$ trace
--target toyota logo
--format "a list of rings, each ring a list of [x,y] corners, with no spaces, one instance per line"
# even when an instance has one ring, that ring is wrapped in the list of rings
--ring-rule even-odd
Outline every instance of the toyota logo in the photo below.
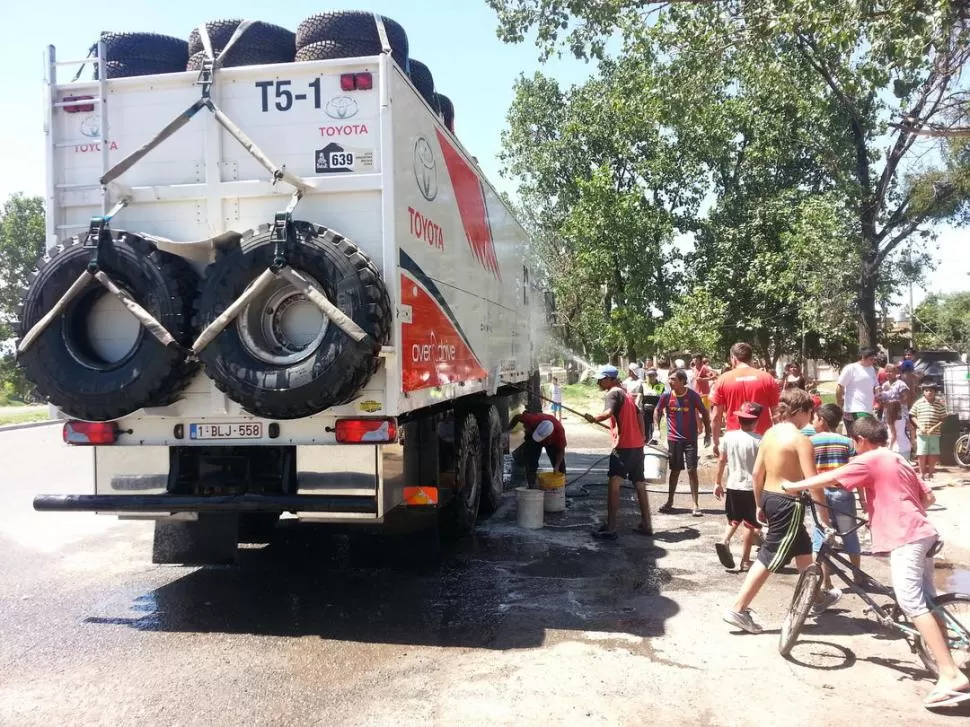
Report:
[[[436,160],[431,145],[424,137],[420,137],[416,140],[413,150],[413,168],[417,187],[422,196],[429,202],[435,199],[438,192]]]

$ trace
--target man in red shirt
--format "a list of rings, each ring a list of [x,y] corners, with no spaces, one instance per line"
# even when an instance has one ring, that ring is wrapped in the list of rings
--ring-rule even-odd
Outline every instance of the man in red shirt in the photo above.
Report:
[[[740,430],[740,423],[736,414],[744,402],[753,402],[761,405],[762,411],[755,429],[757,433],[763,435],[772,425],[772,419],[779,402],[779,390],[775,378],[767,372],[751,366],[752,348],[748,343],[738,342],[731,347],[731,359],[732,369],[724,373],[717,379],[711,399],[712,405],[712,420],[714,455],[720,456],[719,442],[727,411],[726,431]]]
[[[705,408],[710,408],[711,383],[717,378],[710,366],[704,363],[704,357],[700,354],[696,354],[692,357],[691,364],[691,368],[693,372],[692,388],[700,395],[704,404]]]
[[[544,448],[554,470],[566,474],[565,463],[566,435],[562,424],[553,414],[533,413],[521,413],[513,417],[509,423],[509,430],[521,422],[525,431],[525,441],[522,447],[525,457],[526,479],[529,488],[536,485],[539,460]]]

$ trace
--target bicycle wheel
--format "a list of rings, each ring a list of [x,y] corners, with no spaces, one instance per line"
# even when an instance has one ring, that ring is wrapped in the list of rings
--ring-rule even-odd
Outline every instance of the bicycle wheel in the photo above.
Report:
[[[954,448],[954,456],[957,463],[961,466],[966,468],[970,468],[970,433],[963,433],[956,441]]]
[[[814,563],[802,572],[796,585],[791,604],[782,623],[780,631],[779,653],[786,658],[790,653],[796,641],[810,610],[816,599],[820,588],[822,577],[821,567]]]
[[[933,612],[944,629],[947,642],[956,665],[965,672],[970,670],[970,594],[956,593],[947,593],[936,597]],[[921,638],[917,638],[915,644],[917,653],[927,670],[935,677],[939,670],[935,659],[929,651]]]

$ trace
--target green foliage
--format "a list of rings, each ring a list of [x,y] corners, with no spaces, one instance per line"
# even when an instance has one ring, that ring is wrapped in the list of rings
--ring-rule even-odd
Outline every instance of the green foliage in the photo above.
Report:
[[[916,307],[915,335],[917,348],[931,348],[950,347],[961,352],[970,352],[970,292],[959,292],[945,295],[931,295]]]
[[[11,323],[15,319],[25,285],[29,282],[29,277],[44,249],[45,227],[43,203],[40,197],[26,197],[20,194],[14,194],[6,200],[0,212],[0,342],[13,335]]]
[[[875,4],[867,0],[728,0],[716,3],[653,3],[640,0],[487,0],[498,13],[500,37],[515,43],[533,32],[544,55],[565,48],[582,57],[601,56],[607,41],[621,37],[624,49],[617,61],[607,63],[594,102],[618,105],[621,98],[633,98],[644,107],[644,118],[660,122],[653,137],[644,126],[631,125],[648,146],[654,138],[688,152],[687,175],[695,185],[699,167],[715,200],[709,215],[677,220],[676,229],[697,231],[697,260],[750,260],[750,269],[721,274],[714,281],[687,279],[688,301],[719,299],[730,282],[734,300],[727,300],[726,327],[763,337],[763,351],[780,344],[778,322],[790,333],[810,329],[818,342],[841,339],[844,326],[818,304],[802,313],[802,300],[822,300],[854,315],[859,343],[873,343],[880,335],[877,310],[891,300],[902,282],[918,276],[936,221],[966,222],[970,195],[970,156],[966,139],[946,141],[942,147],[923,134],[939,134],[966,121],[967,85],[961,73],[970,57],[970,33],[965,2],[896,0]],[[813,282],[785,251],[803,239],[827,261],[840,258],[846,273],[829,266]],[[573,180],[571,172],[589,173],[581,166],[547,178],[546,193],[554,197]],[[640,91],[631,97],[609,90],[616,85],[616,69],[624,69],[625,88]],[[778,206],[791,205],[792,218],[781,223]],[[755,285],[753,270],[773,278]],[[614,158],[611,168],[623,168],[624,158]]]

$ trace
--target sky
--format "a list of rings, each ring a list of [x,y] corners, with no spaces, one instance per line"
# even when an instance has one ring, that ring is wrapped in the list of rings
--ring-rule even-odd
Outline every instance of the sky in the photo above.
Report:
[[[456,106],[456,132],[470,153],[476,156],[489,179],[500,190],[514,192],[514,182],[501,179],[498,157],[507,112],[513,97],[513,82],[521,72],[530,75],[540,68],[566,85],[582,82],[596,69],[574,59],[554,59],[540,66],[537,50],[533,44],[506,45],[496,37],[497,18],[483,0],[381,0],[319,3],[296,0],[278,4],[252,0],[171,0],[159,2],[105,0],[26,2],[7,0],[0,8],[0,25],[6,32],[0,48],[0,67],[5,70],[3,83],[4,111],[0,116],[0,200],[17,191],[36,196],[44,193],[43,108],[42,88],[45,47],[54,44],[60,59],[82,58],[102,30],[155,32],[186,38],[193,28],[208,20],[237,17],[271,22],[294,30],[302,18],[325,9],[349,9],[375,11],[399,21],[407,30],[412,56],[430,66],[438,91],[450,97]],[[970,256],[966,251],[966,231],[944,227],[938,241],[941,264],[929,277],[928,290],[942,292],[970,289]],[[925,292],[917,290],[917,303]]]

